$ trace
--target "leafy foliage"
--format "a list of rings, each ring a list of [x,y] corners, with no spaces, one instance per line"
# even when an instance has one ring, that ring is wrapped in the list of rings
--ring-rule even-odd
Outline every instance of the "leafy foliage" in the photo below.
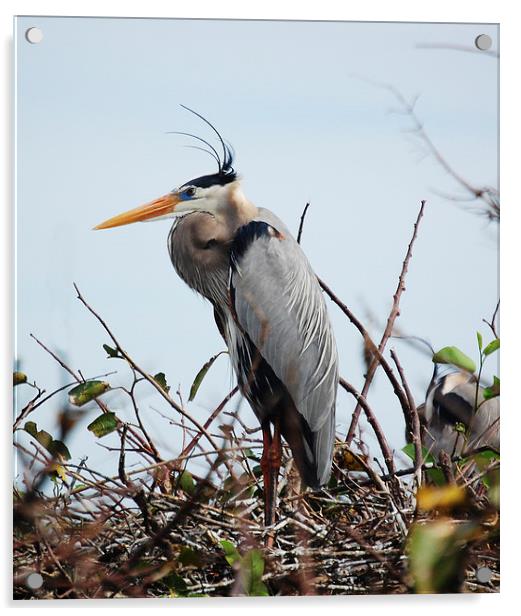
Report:
[[[475,362],[455,346],[448,346],[441,349],[433,355],[432,362],[440,364],[451,364],[464,370],[472,373],[476,371],[476,366]]]
[[[468,522],[460,524],[449,518],[414,524],[409,535],[407,547],[410,571],[413,581],[414,591],[420,593],[445,593],[458,592],[465,572],[469,545],[478,528],[477,524],[473,522]]]
[[[240,562],[241,558],[240,554],[235,546],[231,541],[225,540],[221,540],[220,543],[225,555],[225,558],[229,565],[233,567],[236,563]]]
[[[426,470],[426,476],[436,485],[445,485],[446,481],[442,471],[438,466],[434,457],[425,447],[422,447],[422,456],[424,463],[432,466]],[[416,453],[414,443],[407,443],[401,450],[414,462],[416,458]]]
[[[193,477],[191,473],[185,470],[180,474],[179,479],[179,487],[185,492],[190,495],[194,494],[196,487]]]
[[[490,355],[496,351],[500,348],[500,340],[499,338],[491,341],[483,350],[483,354],[486,356]]]
[[[164,583],[166,584],[170,591],[170,597],[174,598],[177,597],[187,597],[188,595],[187,585],[184,579],[179,575],[175,573],[172,573],[163,579]]]
[[[100,415],[87,426],[87,429],[91,432],[97,437],[100,438],[109,434],[115,431],[118,427],[119,421],[114,412],[108,412]]]
[[[82,406],[98,397],[109,389],[110,387],[109,383],[97,380],[91,380],[80,384],[75,387],[68,392],[70,405],[78,406]]]
[[[27,421],[24,426],[24,430],[29,434],[53,456],[53,457],[64,460],[70,460],[71,456],[69,450],[63,442],[59,440],[55,440],[49,433],[44,430],[38,430],[37,424],[32,421]]]
[[[240,586],[240,590],[239,594],[244,594],[248,596],[269,596],[268,590],[262,579],[264,571],[264,560],[261,551],[257,549],[250,549],[245,554],[241,555],[233,543],[227,540],[221,540],[220,544],[224,552],[226,561],[231,566],[238,571],[238,579]]]
[[[202,367],[197,374],[195,378],[191,387],[189,397],[189,401],[193,401],[198,391],[201,384],[207,373],[213,364],[220,355],[228,353],[226,351],[221,351],[215,355],[210,358]]]
[[[497,376],[493,376],[493,383],[491,386],[484,388],[483,393],[485,400],[491,399],[495,397],[500,395],[500,380]]]
[[[165,374],[166,373],[160,372],[153,377],[154,379],[167,394],[170,390],[170,387],[168,386]]]
[[[115,349],[106,344],[103,344],[103,349],[107,352],[108,358],[119,358],[121,357],[117,349]]]

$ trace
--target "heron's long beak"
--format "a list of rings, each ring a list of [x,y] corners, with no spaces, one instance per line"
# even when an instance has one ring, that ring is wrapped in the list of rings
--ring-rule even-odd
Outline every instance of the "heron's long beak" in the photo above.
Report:
[[[118,215],[105,221],[94,227],[95,230],[105,229],[124,225],[136,222],[149,220],[169,215],[173,213],[176,206],[180,201],[178,195],[174,192],[163,196],[149,203]]]

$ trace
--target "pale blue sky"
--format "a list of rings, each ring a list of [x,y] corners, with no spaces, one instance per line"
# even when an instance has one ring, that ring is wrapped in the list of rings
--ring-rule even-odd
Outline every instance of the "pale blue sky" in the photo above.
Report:
[[[71,365],[89,376],[122,366],[106,359],[101,345],[108,339],[75,298],[73,280],[110,325],[132,356],[150,373],[164,371],[175,390],[179,383],[185,398],[200,366],[223,346],[207,304],[195,296],[174,274],[166,249],[169,221],[135,225],[105,232],[90,231],[99,221],[162,194],[190,178],[215,170],[209,157],[181,146],[191,141],[165,132],[178,129],[211,138],[204,125],[179,106],[181,102],[205,114],[234,146],[246,194],[258,205],[272,209],[296,232],[304,203],[311,202],[302,244],[316,271],[362,319],[367,305],[381,320],[385,320],[421,198],[429,201],[410,268],[398,324],[411,333],[428,337],[437,348],[452,343],[475,355],[475,330],[488,331],[481,318],[490,318],[497,298],[497,228],[434,194],[432,188],[459,194],[460,189],[430,158],[420,160],[419,151],[404,130],[409,124],[405,117],[388,112],[397,105],[389,93],[355,77],[392,83],[408,96],[420,94],[416,108],[432,138],[454,168],[473,183],[497,186],[497,59],[475,53],[415,48],[418,43],[472,44],[477,34],[490,33],[497,48],[498,27],[480,25],[210,21],[23,17],[15,25],[17,41],[17,353],[27,374],[48,390],[63,383],[61,371],[29,337],[30,331],[67,357]],[[330,309],[340,353],[342,374],[357,387],[362,388],[361,346],[358,333],[333,305]],[[403,417],[390,388],[380,374],[369,398],[395,448],[403,446]],[[228,391],[234,378],[223,356],[208,375],[190,409],[202,421]],[[179,450],[178,438],[150,408],[165,409],[160,399],[150,392],[142,398],[143,415],[166,456]],[[417,399],[421,401],[433,367],[429,359],[395,342]],[[81,425],[71,439],[70,448],[75,460],[88,453],[90,464],[105,463],[109,473],[116,468]],[[344,435],[355,403],[340,391],[337,418],[339,434]],[[56,405],[36,412],[34,419],[52,433]],[[41,26],[45,39],[38,45],[28,45],[23,35],[29,26]],[[126,419],[118,392],[105,399]],[[85,411],[85,426],[98,414],[94,406]],[[129,382],[124,368],[111,382]],[[242,415],[251,426],[255,422],[246,404]]]

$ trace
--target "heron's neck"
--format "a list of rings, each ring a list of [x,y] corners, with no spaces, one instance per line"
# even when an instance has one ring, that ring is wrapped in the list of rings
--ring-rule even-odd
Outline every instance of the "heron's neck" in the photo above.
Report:
[[[229,220],[231,225],[235,230],[244,225],[252,221],[258,214],[258,208],[246,198],[238,182],[234,182],[230,187],[228,194],[229,211],[231,215]]]

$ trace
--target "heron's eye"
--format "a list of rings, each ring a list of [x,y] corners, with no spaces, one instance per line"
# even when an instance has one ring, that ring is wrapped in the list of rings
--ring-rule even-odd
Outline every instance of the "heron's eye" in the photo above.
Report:
[[[194,187],[189,187],[184,191],[187,197],[191,197],[195,196],[196,192],[196,188]]]

